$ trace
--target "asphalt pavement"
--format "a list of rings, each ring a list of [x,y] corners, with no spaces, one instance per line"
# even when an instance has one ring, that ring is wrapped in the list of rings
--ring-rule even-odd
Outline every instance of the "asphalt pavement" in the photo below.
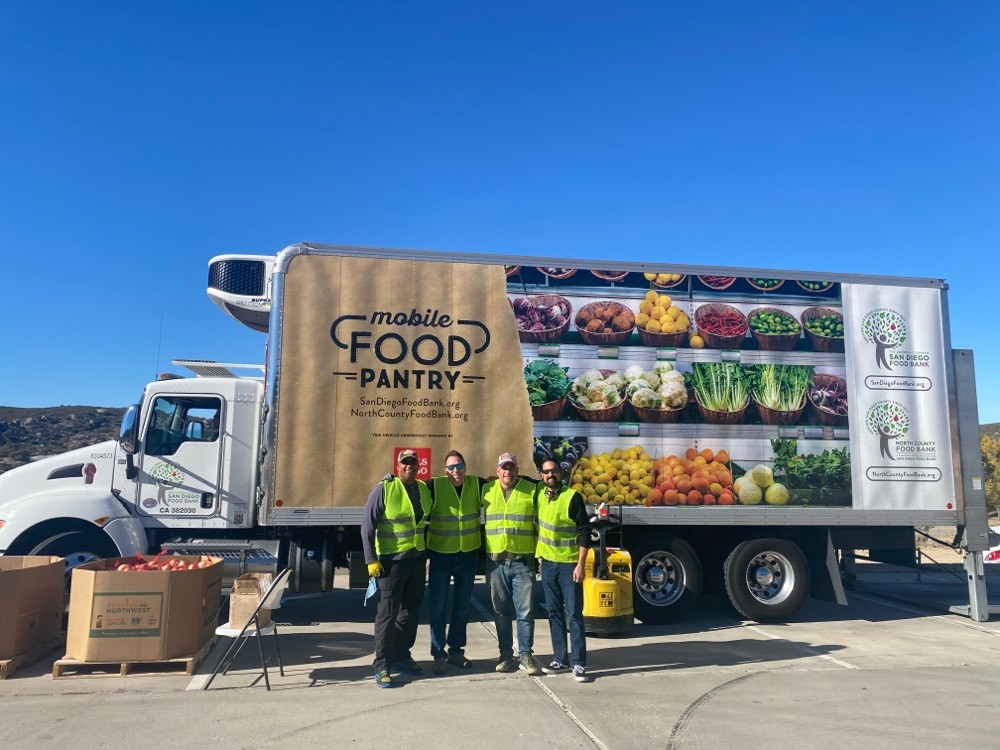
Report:
[[[363,748],[569,748],[702,750],[735,747],[772,750],[863,746],[867,750],[943,747],[992,750],[1000,745],[1000,616],[981,624],[947,612],[948,604],[964,599],[965,581],[939,571],[908,582],[873,568],[868,581],[863,574],[846,607],[812,601],[787,625],[745,623],[726,603],[709,597],[684,621],[667,627],[638,624],[629,636],[588,639],[591,683],[579,684],[568,675],[537,677],[493,672],[498,650],[484,581],[477,581],[467,655],[475,661],[471,671],[453,667],[443,676],[432,675],[426,617],[422,622],[414,655],[427,669],[423,677],[402,677],[399,688],[376,689],[371,668],[373,606],[362,607],[363,591],[338,589],[328,594],[288,598],[274,616],[279,624],[286,675],[271,671],[272,691],[265,690],[254,649],[247,648],[228,675],[217,677],[207,692],[199,689],[227,644],[218,642],[194,678],[177,674],[51,678],[53,656],[0,681],[0,719],[6,748],[190,748],[194,747],[255,748],[323,746]],[[537,622],[534,650],[542,662],[551,658],[548,623]],[[992,601],[1000,604],[1000,574],[988,575]]]

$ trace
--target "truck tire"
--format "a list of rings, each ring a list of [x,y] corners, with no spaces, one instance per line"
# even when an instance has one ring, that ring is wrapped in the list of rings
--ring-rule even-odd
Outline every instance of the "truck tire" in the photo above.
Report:
[[[786,540],[765,538],[745,541],[736,546],[726,559],[724,567],[724,577],[727,594],[735,609],[747,619],[759,622],[781,622],[792,616],[808,599],[810,587],[810,572],[805,557],[796,543]]]
[[[703,577],[702,566],[695,552],[687,542],[670,534],[654,533],[639,537],[629,549],[632,558],[635,616],[646,624],[666,624],[681,620],[696,604],[702,591]]]
[[[33,555],[51,555],[65,558],[65,592],[68,596],[72,569],[82,564],[109,557],[117,556],[119,551],[112,541],[102,533],[95,531],[72,530],[58,533],[38,543],[28,554]]]

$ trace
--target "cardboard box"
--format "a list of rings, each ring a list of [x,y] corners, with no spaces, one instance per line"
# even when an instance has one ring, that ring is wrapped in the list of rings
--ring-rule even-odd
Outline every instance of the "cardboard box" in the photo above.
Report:
[[[213,637],[220,607],[223,564],[219,557],[207,568],[179,571],[148,570],[119,572],[114,568],[122,562],[135,563],[135,558],[98,560],[79,566],[72,573],[66,657],[82,661],[101,662],[154,661],[194,655]],[[199,556],[176,556],[185,562],[199,562]]]
[[[65,562],[63,558],[50,556],[2,556],[0,560],[0,659],[7,659],[27,653],[33,649],[52,642],[60,636],[64,603],[64,590]]]
[[[249,620],[261,599],[271,585],[273,577],[270,573],[248,573],[234,580],[229,601],[229,627],[242,628]],[[271,623],[271,609],[261,609],[258,615],[258,625],[262,628]]]

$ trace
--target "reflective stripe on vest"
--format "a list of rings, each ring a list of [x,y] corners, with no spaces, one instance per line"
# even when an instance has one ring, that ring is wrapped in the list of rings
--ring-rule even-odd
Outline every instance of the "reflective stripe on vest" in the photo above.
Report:
[[[447,477],[437,477],[432,480],[434,492],[433,506],[429,521],[429,529],[427,543],[429,549],[442,553],[453,553],[477,550],[481,545],[480,518],[480,492],[478,479],[474,477],[465,477],[460,495]]]
[[[547,497],[544,489],[539,488],[538,497],[539,532],[536,556],[552,562],[577,562],[579,558],[579,546],[577,542],[576,525],[569,515],[569,503],[575,493],[573,489],[567,487],[551,502]]]
[[[484,489],[483,500],[485,519],[486,547],[488,552],[492,554],[504,552],[526,555],[534,555],[537,539],[537,516],[534,496],[536,483],[520,478],[508,497],[504,498],[503,490],[498,480],[488,483]]]
[[[413,549],[425,550],[424,533],[431,508],[431,499],[429,489],[424,482],[417,480],[420,501],[424,515],[419,523],[415,523],[415,512],[405,486],[399,478],[394,478],[383,485],[385,508],[383,516],[377,524],[375,538],[375,550],[378,555],[398,553]]]

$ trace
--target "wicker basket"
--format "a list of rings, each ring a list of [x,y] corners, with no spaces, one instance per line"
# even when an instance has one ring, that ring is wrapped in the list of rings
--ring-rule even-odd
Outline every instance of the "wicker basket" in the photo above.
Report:
[[[571,401],[570,402],[582,420],[592,422],[619,422],[626,403],[624,399],[617,405],[610,408],[598,410],[588,410],[580,407]]]
[[[806,325],[806,321],[828,315],[833,315],[844,321],[841,313],[833,308],[818,306],[808,308],[802,312],[800,320],[805,333],[815,351],[827,353],[843,353],[845,349],[845,342],[843,337],[836,338],[819,335],[811,331]]]
[[[700,400],[696,391],[695,398],[702,420],[708,423],[721,424],[742,424],[749,404],[749,398],[746,404],[738,411],[727,412],[711,410],[704,406]]]
[[[833,413],[826,409],[820,407],[813,402],[811,396],[813,388],[821,388],[836,383],[840,385],[842,390],[846,391],[846,383],[845,379],[835,375],[827,373],[819,373],[814,376],[814,386],[807,396],[807,404],[810,410],[810,413],[814,415],[820,424],[830,426],[847,426],[849,418],[845,415],[838,415]]]
[[[637,417],[640,422],[655,423],[668,423],[677,422],[680,418],[684,408],[674,409],[665,408],[659,409],[653,409],[636,407],[633,403],[632,408],[635,412]]]
[[[532,416],[534,421],[557,421],[562,417],[568,399],[564,396],[562,399],[538,405],[531,405]]]
[[[696,309],[694,317],[695,325],[707,348],[724,349],[738,349],[742,346],[748,326],[746,316],[736,308],[722,303],[711,303],[703,305]],[[742,332],[737,335],[722,336],[708,332],[703,329],[703,320],[705,315],[718,312],[734,312],[738,314],[742,322]]]
[[[548,269],[541,267],[537,267],[537,270],[544,275],[550,278],[557,279],[565,279],[569,278],[575,274],[577,269],[571,269],[561,268],[554,271],[549,271]]]
[[[772,351],[791,351],[795,349],[801,337],[801,324],[799,324],[799,331],[793,334],[764,334],[754,331],[751,326],[750,331],[761,350]],[[794,316],[787,312],[778,308],[770,307],[761,307],[752,311],[748,317],[748,324],[757,315],[761,313],[774,313],[795,321]]]
[[[659,284],[654,281],[650,282],[652,287],[658,289],[668,289],[675,288],[682,284],[686,281],[687,277],[686,275],[681,275],[679,279],[675,281],[670,282],[666,284]]]
[[[833,286],[835,282],[813,282],[816,283],[821,283],[823,286],[817,289],[810,288],[804,285],[803,281],[798,281],[797,279],[796,284],[803,290],[812,294],[819,294],[830,290]]]
[[[538,331],[518,330],[519,338],[522,343],[558,343],[569,327],[572,310],[569,300],[559,295],[534,295],[526,297],[535,307],[551,307],[558,304],[564,311],[565,322],[559,327]],[[510,301],[513,307],[513,300]]]
[[[794,425],[799,422],[806,407],[806,402],[808,399],[804,397],[801,406],[795,410],[791,411],[782,411],[771,409],[760,404],[755,398],[751,397],[763,424],[768,425]]]
[[[586,344],[595,345],[620,345],[627,341],[635,326],[635,314],[621,303],[610,301],[597,301],[588,304],[581,308],[577,315],[576,325],[581,338]],[[579,317],[586,313],[592,313],[598,305],[607,305],[610,304],[617,305],[622,313],[626,314],[631,323],[628,330],[609,333],[602,333],[586,331],[579,323]]]
[[[690,331],[673,332],[667,333],[646,331],[645,329],[639,327],[638,332],[643,344],[647,346],[656,347],[668,347],[679,348],[688,345]]]
[[[751,278],[748,277],[744,280],[753,288],[763,292],[774,292],[782,286],[785,280],[781,279],[768,279],[771,281],[777,282],[770,286],[763,286],[758,284]]]
[[[697,278],[703,285],[710,289],[717,291],[721,291],[727,289],[735,283],[737,277],[718,277],[721,278],[726,278],[729,280],[724,282],[712,281],[706,280],[712,277],[698,275]]]
[[[598,278],[610,282],[616,282],[624,280],[628,276],[628,271],[592,270],[591,273]]]

